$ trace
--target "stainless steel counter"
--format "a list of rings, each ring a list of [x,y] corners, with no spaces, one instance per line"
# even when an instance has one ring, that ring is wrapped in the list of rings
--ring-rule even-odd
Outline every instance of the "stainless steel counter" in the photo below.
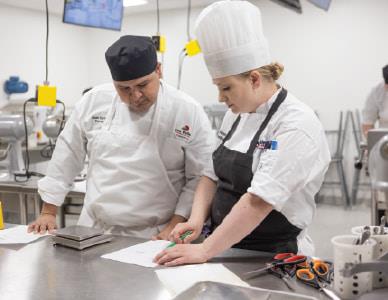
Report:
[[[140,299],[145,300],[150,299],[155,300],[168,299],[170,295],[158,279],[154,269],[123,263],[101,258],[101,255],[144,241],[140,239],[125,237],[117,237],[110,243],[100,245],[80,251],[58,246],[52,246],[51,237],[44,237],[26,246],[6,245],[0,245],[0,300],[47,299],[69,299],[73,300],[82,299]],[[264,265],[270,258],[269,254],[244,250],[232,249],[215,258],[210,262],[222,263],[233,272],[239,276],[246,272]],[[289,291],[283,281],[271,275],[263,275],[247,282],[253,286],[269,289]],[[324,295],[311,288],[300,283],[295,282],[296,292],[307,295],[314,296],[318,299],[327,299]]]

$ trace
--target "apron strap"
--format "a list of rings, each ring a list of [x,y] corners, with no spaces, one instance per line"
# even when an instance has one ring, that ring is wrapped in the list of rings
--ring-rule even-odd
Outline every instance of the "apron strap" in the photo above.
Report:
[[[272,117],[276,112],[280,106],[287,96],[287,90],[283,88],[282,88],[275,101],[271,107],[266,117],[262,123],[259,129],[252,140],[248,151],[247,154],[253,154],[260,136],[264,130],[267,126]]]
[[[228,133],[223,140],[221,144],[222,145],[231,138],[231,137],[234,133],[241,119],[241,115],[238,115],[238,116],[234,122],[231,128]]]

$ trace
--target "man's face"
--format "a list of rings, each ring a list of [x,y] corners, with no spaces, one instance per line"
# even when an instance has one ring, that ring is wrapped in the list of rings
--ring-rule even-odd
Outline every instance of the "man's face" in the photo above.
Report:
[[[145,76],[136,79],[125,81],[113,81],[115,88],[121,99],[124,103],[128,105],[129,109],[134,112],[145,112],[156,102],[158,94],[159,88],[159,81],[161,77],[161,67],[159,63],[158,64],[155,71]]]

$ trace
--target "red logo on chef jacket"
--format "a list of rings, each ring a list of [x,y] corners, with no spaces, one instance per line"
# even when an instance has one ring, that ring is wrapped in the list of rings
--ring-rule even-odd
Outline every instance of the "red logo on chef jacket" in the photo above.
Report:
[[[191,137],[191,130],[190,126],[186,124],[179,129],[176,128],[175,130],[175,134],[176,138],[182,139],[186,141],[188,141]]]

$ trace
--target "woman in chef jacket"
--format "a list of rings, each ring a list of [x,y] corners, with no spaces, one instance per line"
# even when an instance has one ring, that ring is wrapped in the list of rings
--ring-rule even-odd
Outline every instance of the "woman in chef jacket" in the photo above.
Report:
[[[369,94],[362,111],[362,130],[366,138],[367,136],[367,132],[375,127],[375,123],[378,121],[380,128],[388,128],[388,64],[382,70],[382,74],[384,80],[374,87]]]
[[[279,63],[271,63],[267,42],[262,30],[261,15],[257,7],[246,1],[219,1],[205,8],[198,18],[196,25],[196,34],[209,72],[219,91],[219,101],[225,103],[229,108],[218,135],[219,143],[213,154],[213,162],[204,173],[196,190],[191,216],[187,222],[178,224],[170,235],[170,239],[180,244],[162,251],[154,258],[157,263],[170,266],[188,263],[202,263],[231,247],[272,252],[303,252],[310,255],[314,249],[304,229],[311,223],[315,210],[314,196],[321,185],[330,160],[330,155],[323,128],[312,110],[276,82],[284,69]],[[199,244],[189,244],[198,238],[208,217],[211,219],[212,234]],[[178,238],[190,229],[193,233],[182,241]]]

